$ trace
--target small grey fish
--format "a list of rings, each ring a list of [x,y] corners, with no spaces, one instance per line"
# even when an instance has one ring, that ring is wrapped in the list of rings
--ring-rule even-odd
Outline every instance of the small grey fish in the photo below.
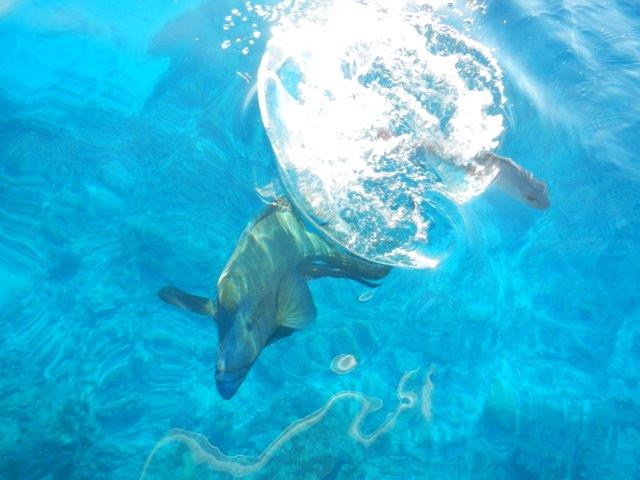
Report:
[[[546,183],[538,179],[529,171],[509,158],[500,156],[490,153],[486,153],[475,158],[481,163],[498,165],[499,173],[492,185],[499,189],[511,197],[537,209],[546,209],[550,206],[550,202]]]
[[[306,280],[324,277],[349,278],[370,287],[379,286],[375,282],[386,276],[391,268],[364,260],[338,250],[317,234],[308,230],[286,201],[281,200],[269,208],[245,229],[218,281],[216,300],[192,295],[168,285],[159,290],[158,296],[166,302],[199,314],[212,317],[217,322],[219,343],[215,377],[219,393],[225,399],[232,398],[264,347],[277,340],[286,337],[307,325],[315,319],[317,312]]]

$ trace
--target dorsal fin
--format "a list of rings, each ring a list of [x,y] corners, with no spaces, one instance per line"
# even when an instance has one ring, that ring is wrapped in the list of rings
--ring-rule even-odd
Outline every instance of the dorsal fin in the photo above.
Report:
[[[266,208],[251,222],[247,228],[247,230],[251,230],[253,228],[259,223],[270,215],[275,212],[289,211],[292,209],[286,199],[279,197],[272,202],[268,204]]]
[[[277,322],[280,327],[286,327],[292,329],[300,329],[308,325],[315,319],[316,313],[316,309],[308,286],[303,278],[296,270],[292,269],[282,278],[277,295]]]

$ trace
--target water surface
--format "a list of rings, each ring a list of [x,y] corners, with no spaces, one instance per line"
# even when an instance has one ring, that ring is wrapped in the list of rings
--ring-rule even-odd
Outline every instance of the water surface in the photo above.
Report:
[[[507,124],[498,151],[517,160],[549,183],[552,208],[543,212],[530,210],[490,191],[465,205],[465,249],[434,271],[396,271],[367,301],[366,289],[345,280],[325,279],[311,284],[319,315],[313,326],[265,350],[232,402],[217,396],[213,379],[217,337],[212,322],[168,308],[155,297],[157,288],[169,282],[199,294],[212,294],[216,280],[245,225],[264,207],[256,190],[275,174],[273,156],[254,101],[245,106],[276,11],[265,18],[232,1],[118,2],[48,2],[11,0],[0,3],[0,408],[0,479],[138,478],[152,447],[174,427],[201,434],[226,454],[256,457],[292,422],[321,408],[335,392],[348,390],[381,399],[382,407],[362,420],[362,433],[372,433],[398,405],[396,389],[404,373],[419,368],[410,390],[420,393],[431,367],[429,398],[401,412],[395,425],[368,447],[352,439],[348,430],[359,409],[359,396],[341,399],[321,421],[276,451],[257,477],[308,478],[638,478],[640,474],[640,334],[638,301],[640,177],[637,154],[640,149],[640,18],[634,1],[585,2],[496,1],[443,6],[443,20],[491,50],[503,72]],[[214,478],[226,475],[194,462],[185,445],[173,442],[160,450],[149,473],[156,478]],[[331,371],[332,360],[340,354],[354,354],[358,367],[343,376]]]

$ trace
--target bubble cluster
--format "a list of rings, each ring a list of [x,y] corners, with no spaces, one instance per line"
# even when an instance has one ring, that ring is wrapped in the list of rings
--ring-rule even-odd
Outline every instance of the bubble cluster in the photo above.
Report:
[[[228,37],[224,39],[220,45],[222,49],[227,49],[233,45],[237,45],[237,51],[244,55],[248,55],[252,48],[263,35],[263,30],[273,23],[277,22],[284,12],[291,8],[291,2],[287,1],[281,2],[274,5],[254,3],[248,0],[234,8],[224,17],[224,21],[222,27],[223,31],[227,33]]]
[[[435,2],[414,0],[387,2],[380,0],[309,0],[297,2],[274,24],[258,74],[258,91],[262,118],[277,157],[283,183],[294,205],[331,238],[356,254],[378,262],[416,268],[434,268],[455,249],[464,225],[458,206],[484,191],[497,175],[497,167],[476,161],[478,154],[495,149],[503,129],[503,90],[500,69],[487,49],[441,21]]]

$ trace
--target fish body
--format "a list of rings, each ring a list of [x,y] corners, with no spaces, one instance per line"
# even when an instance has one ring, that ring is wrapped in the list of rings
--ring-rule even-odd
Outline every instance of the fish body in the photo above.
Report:
[[[264,347],[277,340],[285,337],[315,320],[317,312],[306,280],[330,276],[349,278],[370,286],[376,286],[371,280],[381,280],[389,271],[389,267],[376,264],[339,251],[319,235],[307,229],[286,201],[282,200],[270,207],[244,230],[218,281],[215,300],[194,296],[170,286],[165,287],[159,291],[160,298],[167,302],[214,318],[218,326],[219,340],[215,377],[218,390],[223,398],[228,399],[234,395]]]

